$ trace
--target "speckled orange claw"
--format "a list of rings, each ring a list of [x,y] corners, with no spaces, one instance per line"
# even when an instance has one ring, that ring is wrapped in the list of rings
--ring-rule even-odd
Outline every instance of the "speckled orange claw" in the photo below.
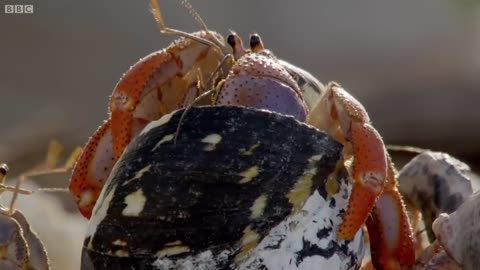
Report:
[[[352,239],[358,230],[365,221],[368,215],[374,206],[376,200],[382,191],[387,176],[386,155],[383,143],[377,131],[367,123],[352,122],[351,127],[351,133],[354,159],[352,169],[352,175],[354,182],[352,193],[349,200],[349,206],[344,216],[344,220],[339,229],[337,236],[342,239]]]
[[[115,163],[112,146],[111,123],[110,120],[103,123],[90,138],[83,150],[74,167],[70,181],[69,188],[80,211],[85,217],[90,218],[92,210],[102,187],[112,168]]]

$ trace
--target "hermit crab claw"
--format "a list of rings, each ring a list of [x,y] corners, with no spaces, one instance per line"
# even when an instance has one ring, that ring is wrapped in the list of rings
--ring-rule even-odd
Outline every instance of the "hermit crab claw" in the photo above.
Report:
[[[366,111],[360,103],[337,84],[331,83],[328,87],[327,91],[309,115],[309,123],[328,132],[336,139],[344,144],[344,160],[350,160],[353,156],[353,162],[351,168],[351,175],[354,181],[354,184],[349,203],[349,207],[345,214],[343,222],[338,232],[338,236],[343,239],[351,239],[366,220],[368,213],[370,213],[378,197],[383,190],[387,177],[387,155],[381,138],[377,131],[370,124],[370,120]]]
[[[411,229],[401,197],[396,186],[395,171],[380,135],[372,126],[367,112],[359,102],[336,83],[329,83],[326,92],[308,116],[308,123],[326,131],[332,135],[335,139],[344,144],[344,161],[351,162],[350,173],[354,183],[347,210],[344,215],[344,221],[339,227],[337,235],[340,239],[350,240],[366,221],[371,241],[374,266],[380,269],[397,269],[402,265],[412,264],[415,260]]]

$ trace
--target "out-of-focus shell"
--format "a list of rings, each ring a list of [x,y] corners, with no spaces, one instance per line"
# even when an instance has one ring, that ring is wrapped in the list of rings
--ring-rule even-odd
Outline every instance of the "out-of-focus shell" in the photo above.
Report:
[[[82,258],[82,269],[210,269],[343,269],[359,268],[364,253],[362,230],[350,241],[337,240],[336,233],[342,214],[347,206],[350,189],[345,169],[335,170],[343,148],[328,135],[290,117],[266,111],[239,107],[195,107],[186,115],[175,145],[174,136],[183,110],[177,111],[149,124],[127,148],[113,170],[96,205],[88,227]]]
[[[452,257],[448,255],[444,249],[438,242],[439,241],[435,241],[431,245],[426,248],[418,258],[413,270],[461,270],[463,269]]]
[[[36,233],[32,231],[25,217],[20,211],[17,210],[10,215],[0,215],[0,269],[9,270],[23,269],[38,270],[46,270],[50,269],[49,263],[46,251],[43,244],[36,234]]]
[[[432,222],[442,213],[451,213],[457,209],[472,193],[472,185],[469,177],[470,169],[466,164],[454,158],[447,154],[438,152],[425,151],[414,158],[401,169],[398,176],[399,189],[403,197],[407,203],[413,204],[413,207],[421,211],[423,219],[430,241],[434,241],[434,236],[432,230]]]
[[[445,250],[447,254],[454,258],[454,260],[464,267],[462,268],[467,270],[474,269],[478,269],[480,265],[480,258],[479,254],[480,250],[480,192],[477,192],[467,200],[454,212],[449,215],[447,214],[442,214],[433,222],[433,230],[439,242]]]

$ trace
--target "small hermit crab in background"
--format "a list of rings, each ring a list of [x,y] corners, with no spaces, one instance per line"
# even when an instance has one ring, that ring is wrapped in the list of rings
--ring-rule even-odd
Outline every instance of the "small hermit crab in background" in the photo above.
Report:
[[[14,208],[15,201],[18,194],[31,194],[29,190],[20,189],[21,178],[18,179],[15,187],[5,185],[4,183],[8,169],[7,164],[0,164],[0,194],[6,191],[14,192],[9,208],[4,207],[0,205],[0,269],[26,269],[43,270],[50,269],[47,254],[43,244],[36,234],[32,231],[28,222],[22,213]]]
[[[183,36],[165,49],[151,54],[138,62],[121,78],[113,91],[109,105],[110,117],[89,140],[76,164],[71,178],[70,189],[83,215],[90,219],[82,262],[83,269],[99,268],[108,264],[121,265],[127,261],[131,267],[153,263],[160,269],[187,267],[192,264],[197,267],[246,269],[261,268],[315,269],[328,266],[345,269],[358,267],[358,258],[363,255],[359,229],[366,222],[370,237],[373,263],[379,269],[396,269],[413,263],[415,258],[411,229],[402,200],[396,186],[395,170],[378,132],[372,127],[367,113],[363,106],[337,83],[329,83],[319,100],[315,100],[323,89],[314,77],[299,68],[278,59],[263,44],[258,35],[251,35],[249,51],[244,48],[240,39],[234,32],[226,39],[233,51],[229,54],[220,35],[208,29],[190,6],[190,11],[203,26],[205,30],[189,34],[165,27],[156,1],[151,0],[154,14],[163,32]],[[353,187],[348,202],[340,203],[348,197],[346,178],[352,179]],[[299,250],[289,250],[287,241],[301,241]],[[207,106],[183,111],[174,111],[194,103]],[[314,196],[321,196],[324,203],[312,202]],[[311,242],[305,242],[305,235],[316,235]],[[338,156],[338,143],[343,144],[342,157]],[[331,211],[323,212],[319,205],[327,205]],[[329,240],[329,247],[322,246],[324,236]],[[250,167],[235,167],[245,161]],[[310,215],[301,220],[303,210]],[[224,150],[225,145],[238,148]],[[308,262],[313,258],[319,259],[316,263]],[[274,265],[277,259],[285,264]],[[327,145],[319,144],[324,140],[328,141]],[[183,112],[185,121],[179,118]],[[348,252],[353,247],[357,252]]]

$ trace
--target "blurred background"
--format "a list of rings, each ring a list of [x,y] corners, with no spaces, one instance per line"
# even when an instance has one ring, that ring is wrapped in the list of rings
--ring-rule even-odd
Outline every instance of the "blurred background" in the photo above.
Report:
[[[256,32],[262,36],[264,42],[277,56],[309,71],[324,83],[334,80],[339,82],[364,104],[375,126],[389,144],[411,145],[447,152],[466,162],[476,169],[480,168],[480,16],[480,6],[477,1],[431,0],[382,1],[378,0],[352,1],[302,1],[272,0],[268,1],[192,0],[192,4],[210,28],[225,35],[233,29],[248,42],[248,34]],[[3,0],[2,4],[34,4],[34,14],[5,14],[2,6],[0,13],[0,160],[9,164],[14,174],[24,171],[42,161],[49,141],[55,138],[65,145],[67,152],[84,143],[106,117],[108,97],[121,75],[140,58],[169,44],[175,37],[160,34],[149,10],[148,1]],[[81,244],[86,223],[78,215],[60,210],[73,208],[68,194],[61,194],[52,200],[50,194],[40,192],[35,195],[20,198],[20,206],[48,244],[61,242],[61,249],[56,244],[49,248],[54,269],[77,269]],[[195,20],[174,0],[160,0],[160,6],[167,24],[171,27],[189,32],[200,29]],[[34,179],[39,186],[67,187],[69,174]],[[28,201],[41,205],[40,209],[29,207]],[[65,252],[73,252],[71,256],[65,256]]]

